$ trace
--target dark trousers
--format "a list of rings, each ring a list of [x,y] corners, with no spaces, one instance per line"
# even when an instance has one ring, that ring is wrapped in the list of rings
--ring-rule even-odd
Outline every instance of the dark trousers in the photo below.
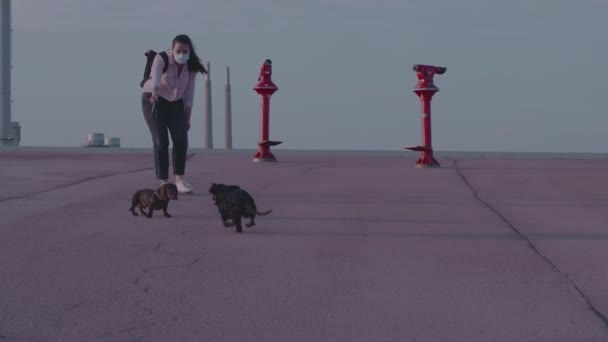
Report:
[[[150,131],[154,148],[154,159],[157,179],[169,179],[169,132],[173,143],[172,156],[173,171],[174,175],[184,175],[185,171],[186,157],[188,145],[188,139],[183,99],[171,102],[159,96],[154,106],[150,102],[151,93],[143,93],[142,98],[142,109],[144,117]]]

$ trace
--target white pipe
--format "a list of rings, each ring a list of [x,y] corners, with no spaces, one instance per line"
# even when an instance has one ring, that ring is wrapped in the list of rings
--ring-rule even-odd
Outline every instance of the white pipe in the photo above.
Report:
[[[225,96],[225,101],[224,106],[225,104],[225,149],[232,149],[232,127],[231,96],[230,73],[230,67],[226,67],[226,73]]]
[[[211,90],[210,67],[210,62],[207,62],[206,69],[207,67],[207,71],[205,83],[205,97],[206,101],[205,112],[205,148],[209,149],[213,149],[213,138],[212,133],[213,129],[212,124],[212,94]]]
[[[0,44],[1,50],[0,57],[0,146],[6,146],[11,145],[11,57],[11,13],[10,0],[0,0]]]

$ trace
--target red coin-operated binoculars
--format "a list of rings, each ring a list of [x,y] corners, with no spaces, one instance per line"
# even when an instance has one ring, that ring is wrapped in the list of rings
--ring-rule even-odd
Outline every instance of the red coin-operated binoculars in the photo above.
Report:
[[[431,101],[434,94],[440,90],[434,84],[433,79],[435,74],[445,74],[446,67],[441,67],[426,65],[416,64],[412,67],[418,78],[418,82],[412,91],[420,98],[422,109],[422,134],[423,146],[405,147],[413,151],[421,151],[421,156],[416,163],[416,167],[420,168],[439,167],[440,165],[434,157],[433,154],[431,134]]]
[[[272,62],[270,59],[266,59],[261,67],[257,85],[253,89],[262,97],[261,110],[261,123],[260,140],[258,144],[259,148],[253,160],[255,162],[272,162],[276,161],[276,157],[270,152],[270,146],[275,146],[281,144],[281,141],[273,141],[269,140],[269,116],[270,98],[279,88],[271,81],[272,69]]]

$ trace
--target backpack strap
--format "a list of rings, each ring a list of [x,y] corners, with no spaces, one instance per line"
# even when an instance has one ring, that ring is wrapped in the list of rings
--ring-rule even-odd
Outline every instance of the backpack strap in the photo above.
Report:
[[[163,60],[165,64],[164,65],[163,70],[162,68],[162,73],[165,73],[167,70],[169,62],[168,57],[168,53],[167,55],[166,51],[160,51],[159,54]]]
[[[145,52],[146,59],[146,63],[142,80],[140,83],[140,87],[144,88],[143,87],[145,83],[150,77],[151,69],[153,62],[154,59],[157,53],[153,50],[149,50]]]
[[[162,51],[157,53],[152,50],[148,50],[145,54],[147,59],[143,77],[142,81],[140,83],[140,88],[144,86],[145,82],[151,78],[151,70],[153,62],[157,54],[159,54],[164,61],[164,65],[162,70],[162,74],[166,72],[169,64],[168,55],[166,51]]]

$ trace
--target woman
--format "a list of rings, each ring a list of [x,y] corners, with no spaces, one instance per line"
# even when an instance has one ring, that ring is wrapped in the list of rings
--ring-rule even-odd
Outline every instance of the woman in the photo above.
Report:
[[[150,73],[151,77],[144,83],[142,98],[142,110],[153,140],[156,175],[157,179],[161,180],[161,185],[168,183],[169,175],[169,132],[173,143],[172,158],[173,172],[175,176],[175,183],[180,193],[192,193],[192,187],[184,179],[185,168],[188,143],[188,133],[193,102],[196,77],[198,72],[207,73],[195,51],[190,38],[186,35],[178,35],[173,39],[172,49],[167,51],[168,63],[166,71],[162,72],[165,65],[163,58],[158,53],[153,61]]]

